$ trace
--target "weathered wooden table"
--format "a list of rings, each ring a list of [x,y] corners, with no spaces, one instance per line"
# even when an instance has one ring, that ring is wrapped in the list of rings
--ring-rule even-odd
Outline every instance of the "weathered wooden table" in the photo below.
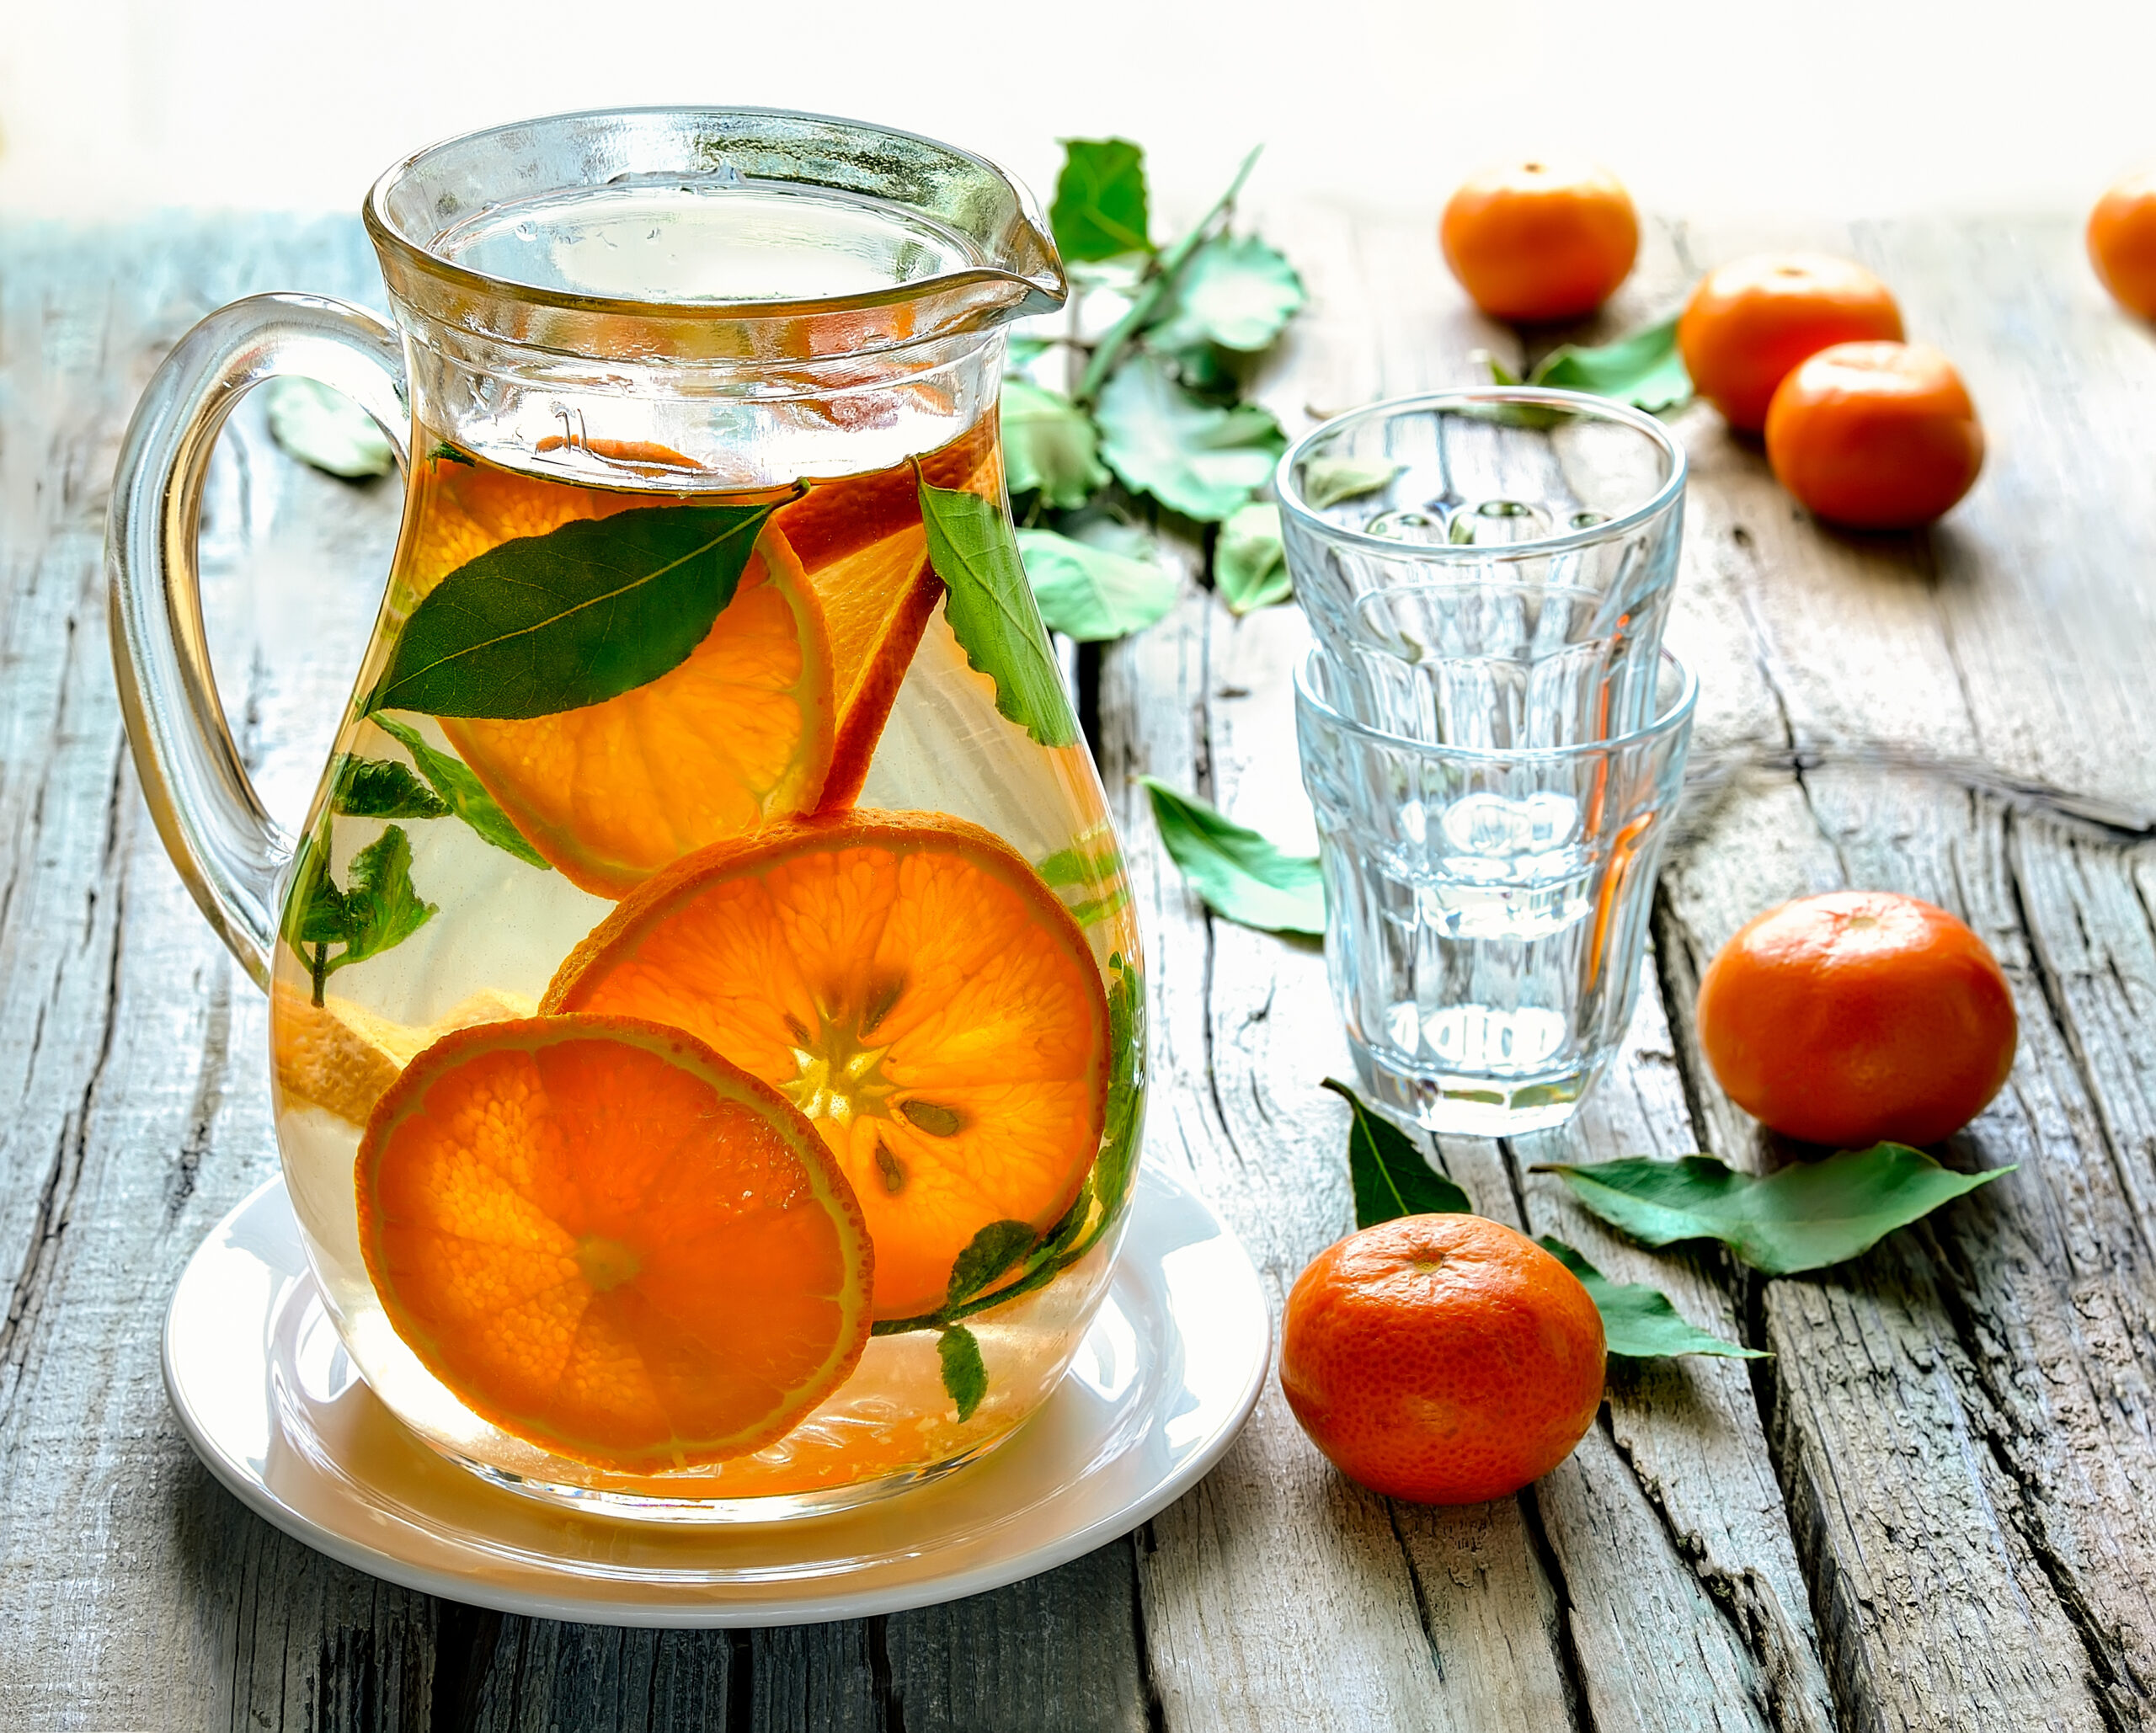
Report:
[[[1842,540],[1816,530],[1704,408],[1678,417],[1695,463],[1675,640],[1704,675],[1687,839],[1666,871],[1641,1010],[1624,1066],[1566,1132],[1440,1152],[1485,1213],[1571,1239],[1612,1274],[1663,1286],[1693,1321],[1774,1350],[1769,1362],[1676,1361],[1614,1370],[1608,1409],[1572,1459],[1518,1501],[1458,1512],[1386,1504],[1334,1476],[1271,1392],[1219,1469],[1141,1532],[1046,1576],[955,1605],[862,1623],[764,1632],[658,1634],[510,1618],[395,1589],[318,1558],[241,1509],[195,1461],[167,1410],[157,1368],[159,1323],[182,1262],[219,1216],[272,1168],[262,1005],[179,889],[135,791],[108,669],[99,541],[117,435],[152,364],[195,317],[240,292],[291,286],[376,299],[356,225],[230,221],[89,234],[0,230],[0,1727],[113,1729],[2119,1729],[2156,1725],[2156,338],[2101,300],[2067,221],[1720,231],[1661,226],[1604,332],[1667,310],[1695,269],[1753,244],[1817,243],[1863,257],[1897,289],[1912,328],[1963,365],[1994,442],[1979,491],[1933,536]],[[2024,1021],[2014,1081],[1947,1159],[2019,1171],[1822,1278],[1760,1281],[1713,1257],[1658,1259],[1613,1240],[1529,1169],[1536,1160],[1709,1149],[1745,1165],[1772,1157],[1699,1063],[1689,1008],[1704,961],[1742,920],[1776,899],[1844,883],[1906,888],[1963,914],[2004,961]],[[1155,1027],[1147,1159],[1194,1175],[1246,1238],[1277,1300],[1306,1259],[1350,1226],[1340,1103],[1315,1085],[1345,1061],[1316,950],[1209,920],[1162,857],[1133,779],[1150,771],[1281,835],[1305,835],[1285,673],[1304,627],[1293,608],[1235,621],[1196,587],[1163,624],[1081,662],[1088,720],[1144,898]],[[234,722],[274,805],[302,808],[370,618],[398,508],[392,484],[347,487],[287,463],[244,412],[221,458],[205,531],[215,634]],[[1421,223],[1317,210],[1267,218],[1316,292],[1267,395],[1287,419],[1472,376],[1470,349],[1517,342],[1466,312]]]

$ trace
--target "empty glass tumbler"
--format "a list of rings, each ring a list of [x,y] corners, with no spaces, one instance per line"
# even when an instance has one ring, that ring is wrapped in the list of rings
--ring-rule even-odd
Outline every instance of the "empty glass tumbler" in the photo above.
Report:
[[[1634,660],[1646,672],[1616,687],[1638,707],[1609,718],[1613,729],[1629,729],[1647,720],[1656,683],[1653,671],[1677,572],[1685,477],[1684,450],[1655,418],[1603,398],[1555,390],[1491,386],[1383,402],[1332,418],[1299,441],[1284,455],[1277,477],[1285,549],[1296,592],[1321,643],[1344,660],[1370,622],[1355,618],[1359,599],[1403,586],[1454,586],[1431,593],[1433,605],[1452,597],[1473,606],[1477,586],[1569,592],[1568,634],[1609,641],[1615,667]]]
[[[1303,778],[1315,808],[1328,912],[1326,945],[1330,977],[1365,1096],[1400,1116],[1439,1133],[1502,1137],[1548,1128],[1567,1120],[1619,1047],[1634,1006],[1656,872],[1678,802],[1697,689],[1690,672],[1664,652],[1641,695],[1640,725],[1556,745],[1497,746],[1443,743],[1363,721],[1354,681],[1322,643],[1312,647],[1296,670],[1297,725]]]

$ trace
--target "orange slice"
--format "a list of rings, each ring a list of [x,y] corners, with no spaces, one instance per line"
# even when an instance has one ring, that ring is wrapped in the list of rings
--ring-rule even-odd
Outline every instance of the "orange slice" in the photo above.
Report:
[[[876,813],[796,820],[688,857],[627,898],[563,963],[542,1005],[548,1011],[595,1011],[646,1017],[686,1030],[785,1095],[817,1126],[859,1197],[876,1248],[875,1314],[882,1320],[925,1315],[944,1304],[958,1253],[989,1224],[1015,1219],[1043,1234],[1073,1205],[1099,1149],[1109,1067],[1108,1012],[1101,977],[1074,919],[1024,860],[985,829],[941,814]]]
[[[682,1032],[616,1017],[580,1016],[498,1022],[447,1035],[417,1058],[375,1108],[355,1163],[360,1242],[375,1288],[395,1329],[427,1368],[477,1414],[545,1450],[619,1471],[648,1473],[750,1453],[788,1432],[851,1373],[868,1337],[873,1252],[853,1192],[809,1125],[785,1100]]]
[[[274,991],[271,1020],[274,1063],[278,1082],[287,1098],[319,1106],[357,1125],[364,1125],[375,1104],[414,1057],[442,1034],[481,1023],[531,1016],[537,1007],[528,997],[489,988],[473,993],[432,1026],[409,1026],[378,1015],[355,1003],[331,994],[322,1005],[312,1005],[306,989],[280,982]]]

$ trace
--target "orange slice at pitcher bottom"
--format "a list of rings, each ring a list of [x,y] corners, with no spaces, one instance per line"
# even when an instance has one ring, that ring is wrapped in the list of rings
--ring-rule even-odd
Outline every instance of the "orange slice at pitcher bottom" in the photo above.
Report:
[[[419,1055],[377,1104],[362,1138],[355,1170],[360,1242],[369,1274],[393,1326],[428,1369],[478,1416],[543,1449],[625,1473],[652,1473],[750,1453],[787,1433],[849,1376],[867,1340],[873,1255],[853,1192],[808,1122],[778,1095],[682,1032],[624,1018],[584,1016],[493,1023],[447,1035]]]
[[[542,1003],[545,1009],[643,1016],[686,1030],[787,1096],[814,1122],[854,1187],[875,1245],[874,1314],[883,1320],[926,1315],[944,1304],[957,1257],[985,1226],[1015,1219],[1044,1234],[1075,1202],[1099,1148],[1110,1062],[1107,1007],[1099,972],[1073,918],[1024,859],[984,829],[938,813],[864,813],[793,821],[688,857],[631,896],[563,965]]]
[[[667,863],[705,844],[752,831],[768,820],[814,808],[831,762],[833,721],[831,653],[818,600],[783,537],[766,525],[729,601],[690,657],[659,679],[596,705],[524,720],[446,719],[441,724],[452,745],[531,844],[575,883],[599,895],[618,898]]]

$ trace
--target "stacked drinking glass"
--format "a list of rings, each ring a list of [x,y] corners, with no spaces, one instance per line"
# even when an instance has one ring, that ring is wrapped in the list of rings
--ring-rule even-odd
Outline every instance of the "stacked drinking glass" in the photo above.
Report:
[[[1568,1119],[1620,1046],[1636,998],[1657,864],[1679,800],[1696,691],[1693,675],[1660,645],[1678,562],[1685,472],[1683,450],[1653,418],[1600,398],[1561,392],[1492,387],[1386,402],[1330,419],[1287,452],[1278,477],[1284,537],[1295,589],[1316,636],[1295,678],[1301,771],[1315,811],[1326,897],[1328,969],[1365,1094],[1393,1112],[1437,1132],[1497,1136],[1546,1128]]]

